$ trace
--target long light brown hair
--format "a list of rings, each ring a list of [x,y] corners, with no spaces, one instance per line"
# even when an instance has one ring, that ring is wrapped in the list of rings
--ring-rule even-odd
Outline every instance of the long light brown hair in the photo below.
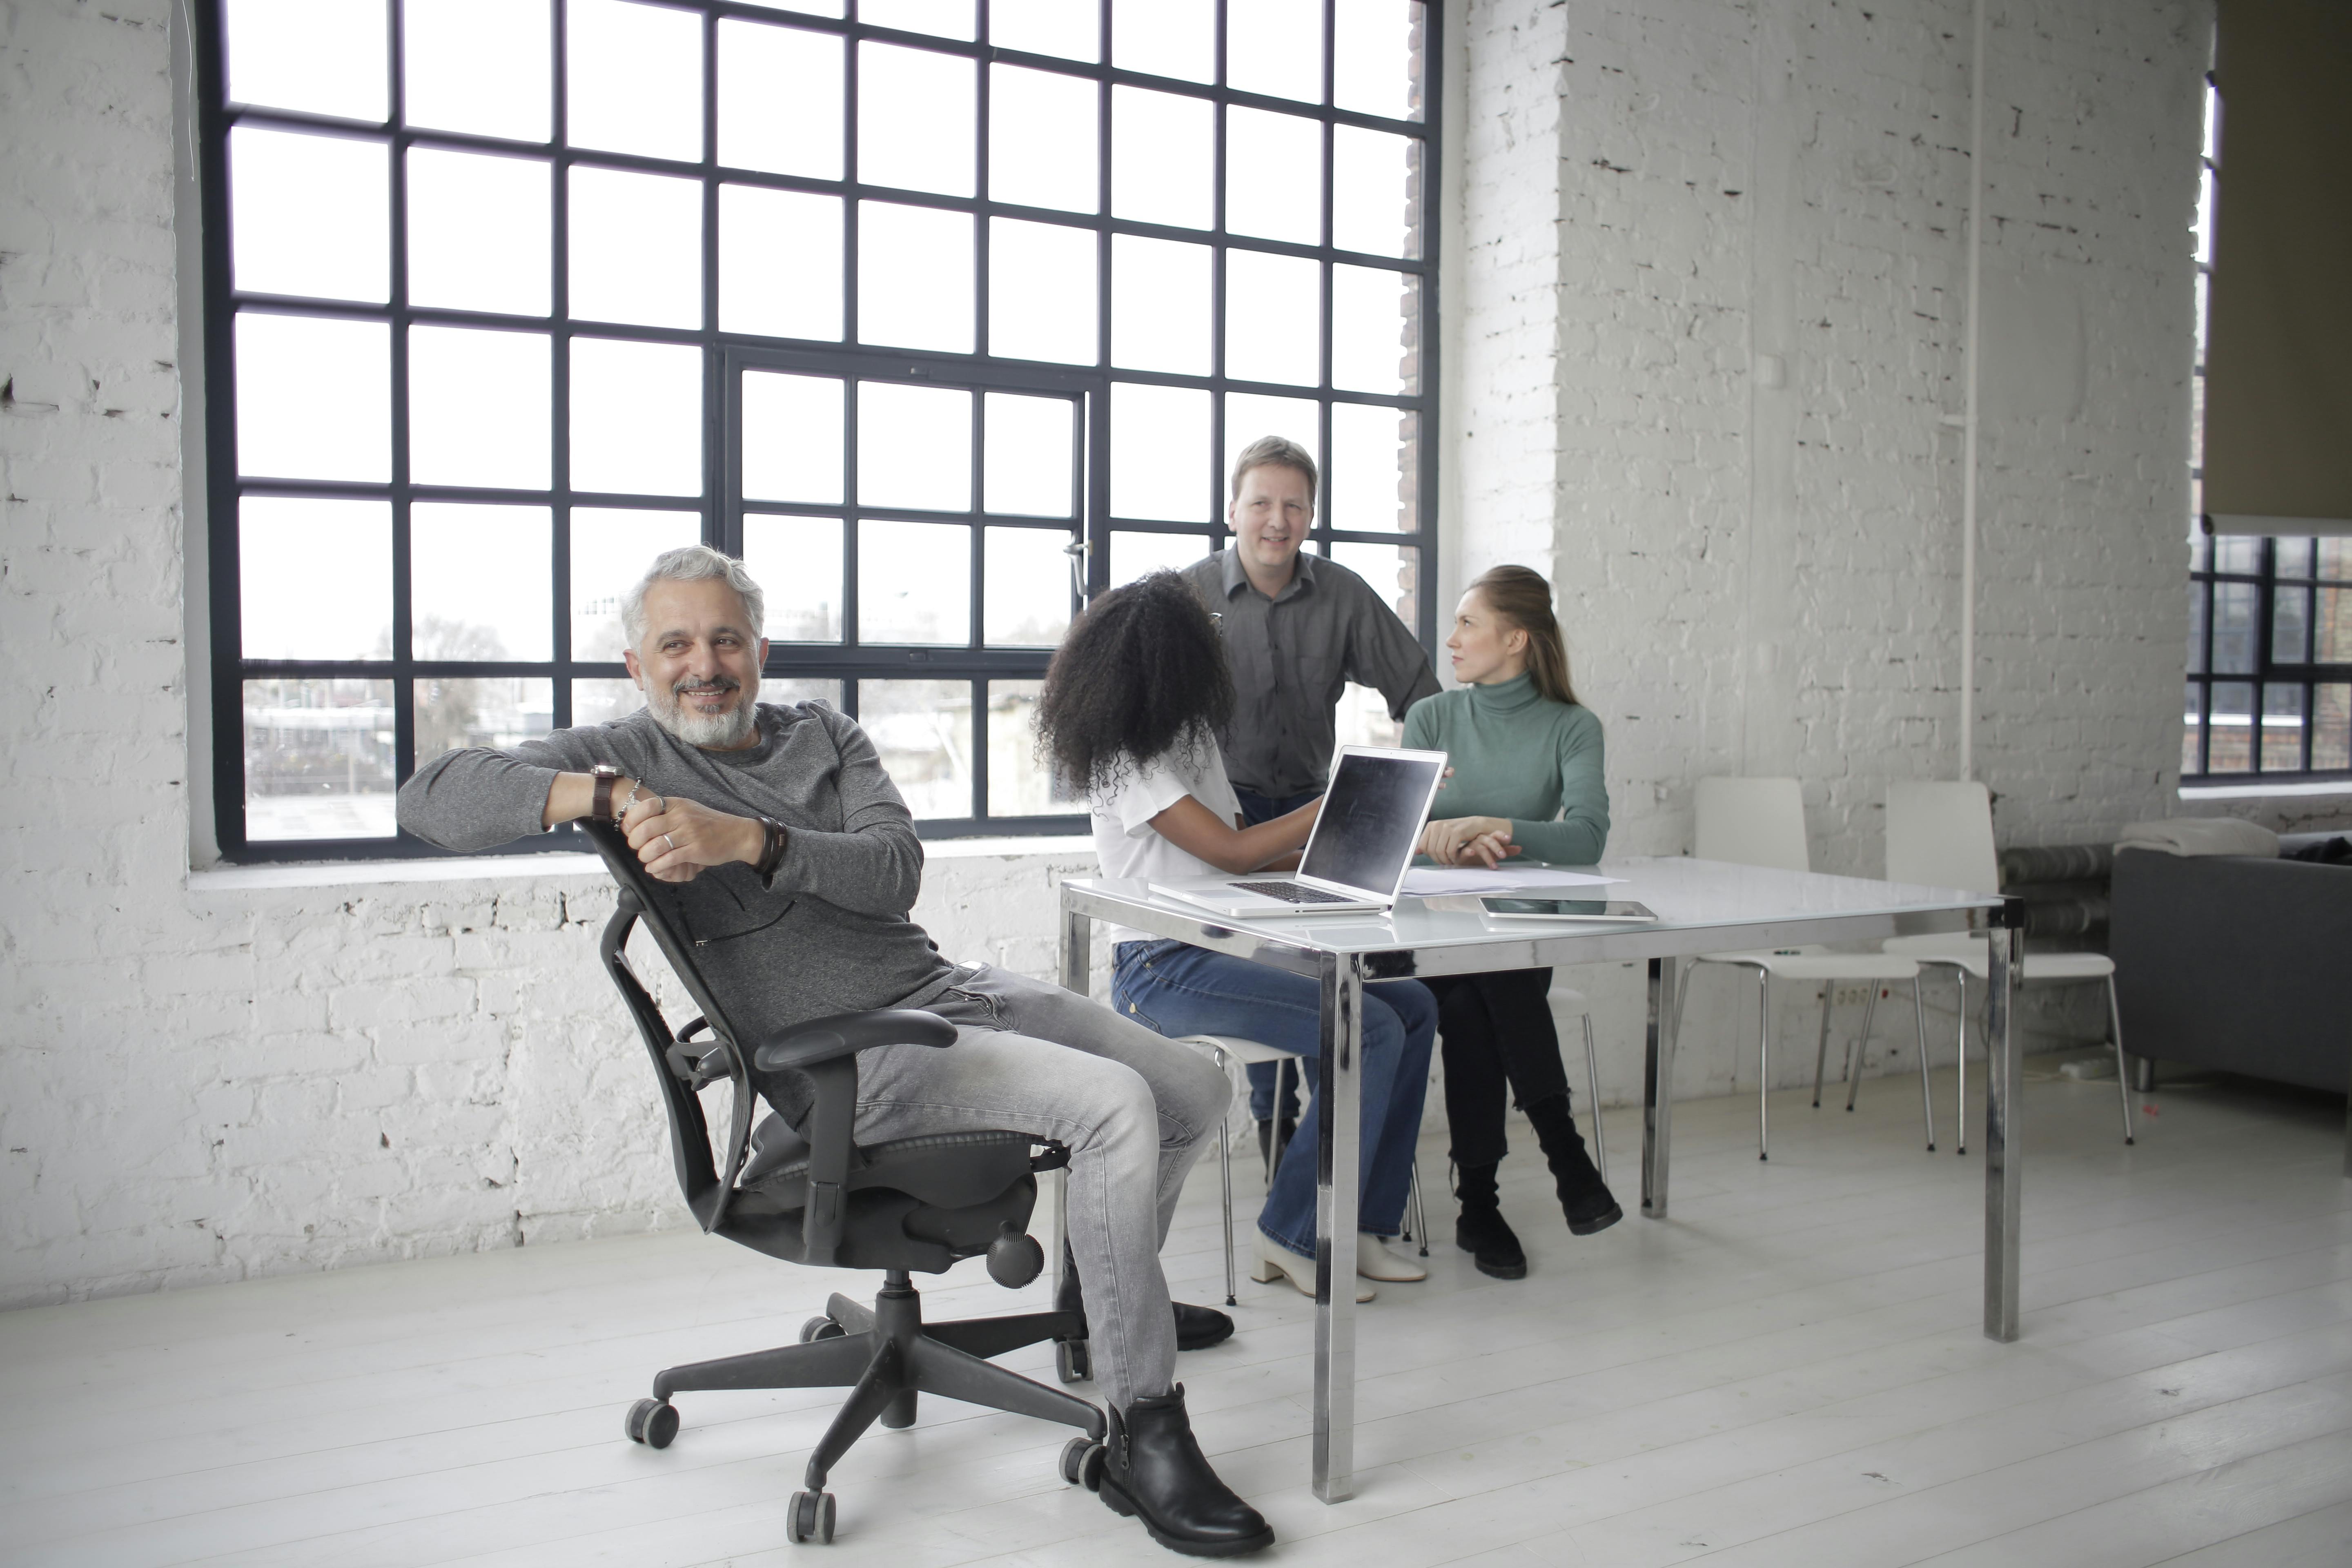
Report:
[[[1538,693],[1547,700],[1563,703],[1576,703],[1563,639],[1553,607],[1551,587],[1540,574],[1522,565],[1507,564],[1492,567],[1469,585],[1468,591],[1477,593],[1496,616],[1528,634],[1527,663]]]

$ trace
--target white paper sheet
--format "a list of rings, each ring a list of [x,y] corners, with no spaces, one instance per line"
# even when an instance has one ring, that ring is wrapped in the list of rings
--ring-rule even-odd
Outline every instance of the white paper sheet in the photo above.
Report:
[[[1407,871],[1402,889],[1402,895],[1424,898],[1446,896],[1517,893],[1538,889],[1556,889],[1621,884],[1624,879],[1561,870],[1553,868],[1504,866],[1490,869],[1482,868],[1420,868]]]

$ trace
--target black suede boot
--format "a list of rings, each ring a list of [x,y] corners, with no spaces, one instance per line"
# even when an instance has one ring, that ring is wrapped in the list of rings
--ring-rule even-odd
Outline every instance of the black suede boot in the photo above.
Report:
[[[1208,1348],[1229,1339],[1235,1330],[1232,1317],[1213,1308],[1174,1302],[1172,1306],[1179,1352]],[[1055,1310],[1086,1312],[1078,1272],[1066,1243],[1064,1277],[1055,1304]],[[1087,1375],[1084,1340],[1074,1346],[1080,1375]]]
[[[1455,1237],[1457,1247],[1471,1255],[1478,1271],[1506,1280],[1523,1279],[1527,1272],[1526,1259],[1517,1237],[1498,1211],[1497,1165],[1491,1165],[1455,1168],[1455,1193],[1461,1205]]]
[[[1616,1224],[1623,1213],[1588,1154],[1585,1142],[1574,1124],[1569,1096],[1560,1093],[1525,1110],[1554,1176],[1557,1190],[1570,1233],[1580,1236],[1592,1234]]]
[[[1098,1492],[1107,1505],[1120,1515],[1139,1518],[1153,1539],[1165,1547],[1184,1554],[1213,1557],[1239,1556],[1257,1552],[1273,1543],[1274,1532],[1262,1515],[1223,1484],[1202,1454],[1190,1428],[1181,1384],[1168,1394],[1136,1399],[1124,1411],[1112,1407]]]

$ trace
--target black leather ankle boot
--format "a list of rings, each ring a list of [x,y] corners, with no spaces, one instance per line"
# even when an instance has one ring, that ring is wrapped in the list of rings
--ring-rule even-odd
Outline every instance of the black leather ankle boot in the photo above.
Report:
[[[1262,1515],[1224,1485],[1208,1463],[1190,1428],[1181,1384],[1167,1394],[1136,1399],[1124,1411],[1113,1406],[1098,1493],[1114,1512],[1139,1519],[1155,1542],[1179,1553],[1212,1557],[1242,1556],[1273,1544],[1274,1532]]]
[[[1217,1309],[1179,1302],[1171,1302],[1179,1352],[1187,1352],[1211,1347],[1231,1338],[1235,1330],[1232,1317]],[[1064,1278],[1054,1308],[1058,1311],[1076,1311],[1083,1317],[1086,1310],[1077,1269],[1066,1242]],[[1087,1375],[1084,1341],[1077,1345],[1080,1375]]]
[[[1592,1163],[1572,1118],[1570,1098],[1563,1093],[1525,1109],[1555,1179],[1557,1192],[1572,1235],[1591,1235],[1616,1224],[1623,1213]]]
[[[1475,1167],[1455,1167],[1455,1194],[1461,1205],[1455,1237],[1457,1247],[1471,1255],[1479,1272],[1502,1279],[1519,1279],[1527,1274],[1527,1262],[1517,1238],[1499,1212],[1496,1164]]]

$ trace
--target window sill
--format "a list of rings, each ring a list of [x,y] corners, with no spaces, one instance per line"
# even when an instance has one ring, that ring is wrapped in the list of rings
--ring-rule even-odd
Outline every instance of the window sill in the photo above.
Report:
[[[606,874],[601,858],[590,854],[541,854],[379,861],[348,861],[213,867],[190,871],[187,885],[191,892],[249,891],[393,884],[425,884],[488,879],[518,882],[533,879],[602,878]],[[927,841],[924,846],[927,862],[996,858],[1055,859],[1093,856],[1093,839],[1084,836],[983,837]]]
[[[2352,780],[2329,780],[2305,783],[2241,784],[2181,785],[2177,793],[2181,800],[2203,800],[2261,797],[2304,797],[2338,795],[2352,798]]]

